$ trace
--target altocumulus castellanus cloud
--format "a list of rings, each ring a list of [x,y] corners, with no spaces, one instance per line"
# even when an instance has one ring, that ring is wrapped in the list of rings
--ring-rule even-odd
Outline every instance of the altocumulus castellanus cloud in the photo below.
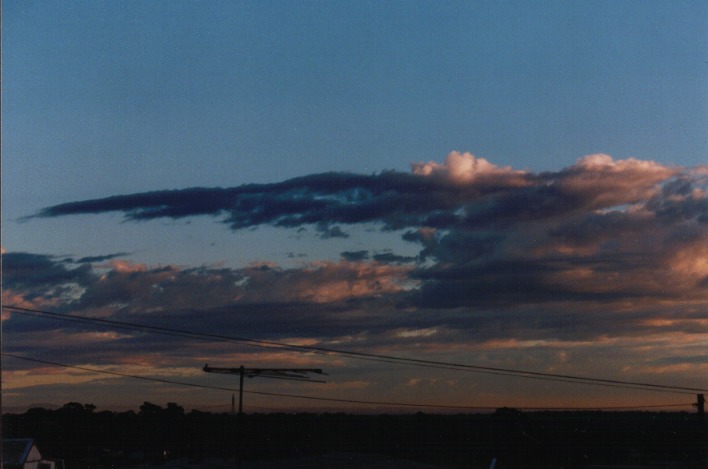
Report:
[[[443,163],[415,163],[410,174],[392,171],[371,175],[336,173],[317,174],[271,184],[253,184],[230,188],[197,188],[126,195],[56,205],[43,210],[35,216],[44,217],[122,211],[129,220],[188,217],[198,215],[219,216],[233,230],[263,225],[290,228],[312,225],[325,237],[346,237],[339,225],[379,224],[383,230],[404,230],[403,239],[421,244],[419,259],[433,259],[434,265],[410,273],[422,282],[419,301],[427,305],[452,307],[499,301],[577,299],[645,296],[672,297],[699,294],[696,286],[706,283],[708,201],[706,197],[706,167],[689,169],[667,167],[654,162],[633,159],[615,160],[607,155],[590,155],[557,172],[535,173],[500,167],[468,153],[451,152]],[[347,254],[348,259],[365,257]]]
[[[563,170],[535,173],[496,165],[467,153],[451,152],[443,162],[415,163],[409,173],[389,171],[371,175],[340,173],[315,174],[270,184],[252,184],[229,188],[194,188],[115,196],[50,206],[29,218],[122,212],[128,220],[173,219],[205,215],[217,217],[233,231],[265,225],[289,229],[313,226],[323,238],[347,236],[346,227],[363,224],[399,233],[403,241],[420,245],[417,258],[359,250],[345,250],[340,261],[319,261],[287,269],[265,262],[240,268],[150,266],[118,260],[116,255],[97,256],[93,264],[29,253],[5,253],[5,302],[132,318],[144,316],[156,321],[168,310],[172,322],[198,328],[206,313],[225,332],[238,318],[239,334],[288,336],[295,332],[324,341],[351,335],[355,331],[368,331],[370,341],[408,338],[439,343],[559,338],[586,340],[615,335],[638,335],[658,330],[687,334],[705,333],[707,324],[701,316],[708,301],[708,167],[680,168],[635,159],[617,160],[604,154],[589,155]],[[416,330],[435,331],[427,335],[415,334]]]

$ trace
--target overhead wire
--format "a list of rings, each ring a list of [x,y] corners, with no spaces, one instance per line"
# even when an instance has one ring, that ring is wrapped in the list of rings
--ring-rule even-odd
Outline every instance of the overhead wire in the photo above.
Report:
[[[268,396],[353,404],[396,407],[432,408],[458,410],[495,410],[505,406],[469,406],[433,404],[408,403],[385,401],[377,401],[337,398],[332,398],[294,394],[244,390],[218,386],[200,384],[161,378],[156,378],[106,370],[102,370],[78,365],[70,365],[52,361],[26,357],[4,352],[2,351],[1,356],[37,363],[95,373],[154,382],[199,388]],[[594,407],[513,407],[520,410],[609,410],[681,407],[690,407],[693,403],[632,406]]]
[[[708,392],[708,389],[611,379],[597,378],[505,368],[456,363],[353,351],[306,345],[290,344],[280,342],[203,333],[149,325],[69,314],[64,314],[3,304],[3,308],[16,313],[45,317],[82,323],[99,324],[109,327],[127,329],[188,338],[196,338],[209,341],[236,342],[257,347],[289,350],[307,353],[344,356],[349,358],[379,362],[464,371],[510,376],[531,379],[538,379],[599,386],[615,387],[648,391],[679,393]]]
[[[168,328],[107,320],[103,319],[77,316],[6,306],[14,312],[18,314],[40,317],[46,317],[56,320],[87,324],[98,323],[102,326],[128,330],[134,330],[162,335],[197,339],[213,342],[232,342],[242,343],[246,340],[245,345],[255,347],[282,350],[290,350],[292,346],[297,348],[292,351],[332,356],[336,351],[325,352],[318,350],[310,351],[308,346],[304,346],[223,336],[176,330]],[[470,372],[500,376],[519,377],[530,379],[597,386],[640,390],[645,391],[686,394],[686,391],[682,391],[648,388],[634,385],[593,382],[582,382],[576,381],[571,378],[556,378],[549,376],[524,375],[514,371],[492,371],[485,369],[473,369],[452,364],[448,365],[443,362],[433,363],[418,363],[409,359],[379,358],[372,354],[365,354],[370,356],[348,356],[349,352],[339,351],[338,355],[343,355],[350,358],[375,362],[439,369]],[[104,324],[108,322],[117,324]],[[264,344],[257,342],[269,342]]]
[[[112,371],[95,369],[93,368],[75,365],[71,365],[45,360],[25,357],[4,352],[0,355],[13,358],[38,363],[84,371],[155,382],[200,388],[235,392],[239,392],[239,389],[178,381],[159,378],[148,377]],[[334,398],[270,392],[244,390],[241,392],[252,394],[278,397],[282,397],[355,404],[396,406],[417,407],[442,408],[466,410],[481,409],[496,409],[496,407],[479,407],[427,404],[388,402]]]

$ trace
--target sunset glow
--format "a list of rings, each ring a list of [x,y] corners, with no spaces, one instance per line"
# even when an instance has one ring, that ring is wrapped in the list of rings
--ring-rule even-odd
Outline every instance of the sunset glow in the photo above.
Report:
[[[80,401],[105,409],[134,408],[146,401],[204,408],[229,404],[239,379],[202,372],[202,366],[324,368],[327,383],[297,383],[259,379],[247,381],[248,405],[261,410],[403,411],[395,403],[472,408],[687,406],[708,386],[708,172],[706,161],[705,19],[708,9],[703,3],[573,2],[567,7],[542,3],[396,2],[72,2],[3,2],[3,225],[2,252],[3,406],[13,409]]]

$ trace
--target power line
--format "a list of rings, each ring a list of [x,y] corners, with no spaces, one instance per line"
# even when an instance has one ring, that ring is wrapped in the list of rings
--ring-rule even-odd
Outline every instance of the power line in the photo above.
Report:
[[[289,350],[301,353],[309,353],[330,356],[336,353],[308,349],[311,347],[262,341],[254,339],[246,339],[235,337],[228,337],[184,331],[161,327],[143,325],[106,320],[102,319],[61,314],[36,310],[31,310],[10,306],[3,306],[7,309],[11,309],[15,313],[35,317],[44,317],[55,320],[85,324],[97,323],[102,326],[137,331],[154,333],[160,335],[198,339],[213,342],[243,343],[248,346],[280,350]],[[461,371],[469,371],[486,374],[518,377],[518,374],[502,372],[466,369],[450,365],[439,365],[416,363],[410,363],[406,361],[362,356],[349,356],[346,351],[339,353],[349,358],[382,363],[401,364],[420,367]],[[543,379],[564,382],[576,382],[565,379],[559,379],[525,376],[529,379]],[[595,385],[603,385],[595,383],[588,383]]]
[[[55,366],[97,373],[163,383],[179,385],[200,388],[237,392],[237,389],[231,388],[198,384],[172,380],[134,375],[129,374],[74,365],[70,365],[56,362],[20,356],[3,352],[2,356],[38,363]],[[483,409],[495,409],[498,407],[480,407],[425,404],[372,401],[321,397],[313,396],[255,391],[248,391],[244,390],[243,392],[252,394],[313,400],[355,404],[396,406],[419,407],[442,408],[466,410]]]
[[[570,383],[623,388],[640,390],[679,393],[708,392],[704,389],[615,380],[536,372],[522,370],[453,363],[382,355],[362,352],[346,351],[321,347],[289,344],[278,342],[246,338],[200,333],[163,327],[75,315],[62,314],[7,305],[2,307],[21,314],[43,315],[56,319],[82,323],[97,323],[106,326],[188,338],[198,338],[202,340],[228,342],[236,342],[258,347],[290,350],[306,353],[311,353],[329,355],[340,355],[356,359],[397,364],[405,364],[416,366],[463,371],[546,380],[566,382]]]
[[[504,406],[467,406],[409,403],[333,398],[292,394],[243,390],[244,393],[277,397],[281,397],[333,402],[364,405],[428,408],[454,409],[461,410],[495,410]],[[32,362],[54,366],[122,377],[169,384],[199,388],[234,392],[238,390],[232,388],[215,386],[142,376],[75,365],[70,365],[41,359],[31,358],[3,352],[1,356]],[[673,404],[638,406],[594,407],[514,407],[523,410],[611,410],[680,407],[690,407],[693,403]],[[210,406],[214,407],[224,407],[222,406]]]
[[[323,347],[290,344],[279,342],[195,332],[163,327],[75,315],[63,314],[40,310],[19,307],[11,305],[6,305],[2,307],[19,314],[40,315],[73,322],[101,324],[106,326],[188,338],[198,338],[202,340],[241,343],[257,347],[282,349],[308,353],[345,356],[349,358],[397,364],[405,364],[416,366],[512,376],[530,379],[540,379],[572,383],[625,388],[638,390],[680,393],[708,392],[707,389],[610,379],[584,377],[572,375],[538,372],[523,370],[437,361],[335,349]]]

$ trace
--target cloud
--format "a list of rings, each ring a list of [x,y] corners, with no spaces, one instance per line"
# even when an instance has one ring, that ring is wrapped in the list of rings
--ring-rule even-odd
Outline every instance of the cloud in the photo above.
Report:
[[[117,259],[97,267],[86,265],[73,269],[66,266],[66,261],[46,256],[8,253],[10,268],[4,272],[10,287],[3,290],[4,304],[34,308],[48,307],[57,312],[71,312],[89,316],[160,325],[167,316],[172,326],[187,330],[201,330],[205,321],[222,332],[229,331],[236,335],[266,336],[292,334],[292,323],[296,318],[302,330],[324,337],[331,337],[351,332],[353,322],[342,319],[362,301],[370,303],[404,292],[416,284],[407,276],[412,267],[363,262],[315,262],[288,269],[269,263],[257,263],[238,269],[207,267],[186,268],[175,266],[152,266]],[[49,331],[55,330],[56,323],[45,324],[38,329],[32,320],[21,320],[9,313],[13,320],[5,327],[19,341],[23,332],[33,334],[44,328]],[[43,260],[38,272],[29,278],[22,278],[23,269],[16,269],[19,259],[34,258]],[[63,292],[49,304],[45,292]],[[65,274],[79,270],[80,288],[75,287],[77,276]],[[65,275],[51,275],[51,282],[46,279],[55,270]],[[157,347],[159,341],[153,341],[149,347]],[[342,316],[336,314],[337,309],[343,311]]]
[[[625,351],[657,373],[668,365],[659,359],[662,354],[685,366],[680,356],[699,356],[707,326],[703,318],[708,299],[708,168],[675,168],[636,159],[616,160],[606,155],[590,155],[561,170],[536,173],[501,167],[466,153],[452,152],[443,163],[415,163],[411,173],[387,172],[371,175],[336,173],[316,174],[277,183],[213,189],[200,188],[126,195],[48,207],[35,216],[54,217],[83,213],[122,212],[129,221],[202,215],[217,216],[233,231],[266,225],[295,230],[312,226],[321,238],[346,236],[347,227],[375,224],[384,230],[398,230],[402,241],[419,247],[417,257],[399,256],[392,250],[344,250],[338,262],[316,260],[287,268],[265,261],[237,268],[154,266],[120,259],[121,253],[77,259],[13,252],[3,254],[5,304],[50,305],[57,310],[197,331],[206,329],[226,335],[270,339],[298,337],[319,343],[370,351],[424,353],[431,355],[471,353],[504,367],[533,350],[562,369],[571,357],[630,344]],[[132,332],[123,336],[81,341],[93,356],[109,364],[128,348],[136,359],[155,360],[158,352],[209,358],[223,345],[196,343],[173,337],[157,337],[149,342]],[[14,347],[35,350],[38,330],[51,331],[46,337],[78,337],[74,326],[41,325],[11,314],[3,317]],[[79,354],[68,346],[60,353]],[[640,343],[653,337],[651,346]]]
[[[397,255],[389,251],[386,252],[376,253],[373,255],[373,259],[378,262],[385,263],[393,264],[400,263],[409,263],[415,261],[415,258],[409,256],[405,256]]]
[[[439,177],[441,170],[433,169],[428,175],[423,169],[411,174],[390,171],[368,176],[345,173],[328,173],[311,175],[271,184],[253,184],[232,188],[195,188],[114,196],[101,199],[73,202],[48,207],[27,218],[122,212],[128,220],[147,220],[161,218],[181,218],[200,215],[221,216],[223,222],[235,230],[265,225],[289,228],[313,225],[326,237],[346,237],[345,233],[335,224],[348,225],[364,223],[377,223],[388,229],[421,226],[448,226],[458,221],[457,211],[464,205],[487,194],[503,191],[527,183],[525,173],[504,169],[490,170],[481,159],[475,165],[484,167],[485,178],[472,178],[461,188],[459,183],[464,176]],[[459,157],[449,156],[451,174],[466,174],[463,162],[475,157],[465,154]]]
[[[631,158],[626,160],[615,160],[607,154],[595,154],[579,159],[575,165],[561,172],[554,178],[564,194],[575,195],[589,208],[603,208],[632,203],[647,199],[660,190],[656,183],[664,181],[677,174],[678,170],[664,166],[652,161],[644,161]]]
[[[363,261],[369,258],[369,252],[366,250],[359,250],[357,251],[344,251],[340,253],[341,257],[346,260],[350,262]]]
[[[331,226],[324,222],[320,222],[317,226],[317,230],[320,234],[320,238],[324,239],[335,238],[347,238],[350,236],[344,232],[339,226]]]
[[[527,172],[514,170],[510,167],[501,168],[482,158],[478,158],[468,152],[462,153],[453,150],[446,158],[442,165],[436,162],[420,163],[412,163],[413,174],[429,177],[438,178],[460,185],[474,183],[504,182],[505,185],[526,184],[524,176]]]
[[[19,252],[3,252],[2,257],[3,281],[3,304],[21,304],[27,306],[48,305],[54,305],[74,296],[93,281],[95,277],[89,265],[81,265],[74,267],[70,260],[48,255]]]
[[[323,238],[347,236],[339,225],[375,223],[387,229],[417,228],[424,227],[443,229],[468,224],[493,224],[523,222],[640,202],[661,192],[660,183],[680,174],[679,170],[640,160],[614,160],[606,155],[592,155],[581,159],[574,165],[559,171],[535,174],[499,167],[468,153],[451,152],[444,163],[415,163],[412,173],[385,172],[368,176],[345,173],[328,173],[311,175],[271,184],[253,184],[230,188],[195,188],[115,196],[102,199],[73,202],[47,207],[31,217],[54,217],[78,214],[122,212],[128,220],[145,220],[161,218],[180,218],[200,215],[221,216],[223,222],[235,230],[264,225],[291,228],[314,225]]]
[[[383,264],[341,261],[337,263],[329,262],[316,262],[298,269],[285,269],[266,267],[246,269],[247,280],[241,300],[247,302],[294,302],[327,303],[362,297],[378,296],[401,292],[411,282],[408,278],[409,267],[387,265]]]
[[[92,263],[103,262],[120,257],[128,256],[131,253],[122,252],[118,252],[120,253],[116,253],[98,256],[89,256],[83,257],[75,261],[78,263]]]
[[[19,252],[7,252],[2,254],[4,279],[4,286],[13,288],[31,286],[54,286],[61,283],[73,283],[81,285],[87,282],[90,277],[90,269],[87,265],[71,269],[69,260],[48,255]]]
[[[415,302],[421,305],[447,308],[571,299],[593,301],[641,297],[673,298],[695,294],[695,287],[708,281],[704,257],[707,205],[705,168],[671,168],[655,162],[635,159],[617,160],[602,153],[579,158],[574,165],[554,172],[532,173],[496,165],[467,153],[451,152],[443,163],[413,163],[412,173],[386,172],[369,176],[343,173],[316,174],[271,184],[254,184],[231,188],[202,188],[153,192],[69,203],[46,208],[35,216],[49,217],[120,210],[130,220],[217,214],[234,230],[267,224],[289,229],[313,225],[322,238],[347,238],[341,226],[374,223],[386,230],[404,230],[402,240],[419,244],[419,268],[407,274],[421,284]],[[249,283],[262,276],[278,284],[293,283],[287,301],[316,299],[328,301],[374,287],[336,283],[344,271],[332,264],[290,273],[274,269],[248,272]],[[397,264],[415,260],[388,252],[344,251],[344,260]],[[243,295],[258,302],[258,294],[246,290]],[[316,289],[304,286],[317,280],[323,287]],[[333,282],[316,272],[327,272]],[[381,267],[370,275],[383,274]],[[391,291],[379,285],[382,294]],[[67,274],[60,268],[55,273]]]

